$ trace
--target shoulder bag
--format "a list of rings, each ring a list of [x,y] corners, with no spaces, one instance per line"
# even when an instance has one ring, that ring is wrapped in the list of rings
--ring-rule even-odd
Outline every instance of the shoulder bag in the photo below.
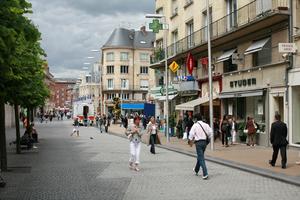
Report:
[[[198,122],[198,123],[202,129],[206,136],[206,144],[208,145],[210,142],[210,137],[209,139],[208,135],[202,126],[200,122]]]

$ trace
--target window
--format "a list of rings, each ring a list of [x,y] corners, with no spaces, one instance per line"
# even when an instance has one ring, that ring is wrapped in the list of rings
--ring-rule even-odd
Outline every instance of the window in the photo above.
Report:
[[[114,74],[114,66],[112,65],[108,65],[107,68],[107,74]]]
[[[128,70],[129,66],[125,65],[121,65],[120,68],[120,73],[124,73],[122,74],[127,73],[128,73]]]
[[[146,66],[141,66],[140,69],[140,74],[148,74],[148,67]]]
[[[106,54],[106,61],[114,61],[114,53],[112,52],[110,52]]]
[[[172,0],[172,16],[174,16],[178,14],[178,9],[177,0]]]
[[[125,79],[121,79],[121,89],[129,89],[129,80]]]
[[[237,64],[233,64],[232,61],[231,56],[230,59],[223,61],[223,72],[225,73],[235,71],[237,70]]]
[[[231,30],[231,28],[235,27],[237,23],[237,4],[236,0],[227,0],[227,16],[228,14],[227,21],[227,29],[230,30]]]
[[[203,41],[207,41],[207,30],[206,30],[208,25],[208,21],[207,10],[206,10],[202,13],[203,15],[203,24],[205,25],[204,34],[202,35],[202,39]],[[210,24],[212,24],[212,9],[210,6],[209,11],[209,20]],[[212,27],[213,26],[210,26],[210,32],[211,36],[213,34]]]
[[[187,36],[188,36],[187,40],[188,44],[188,48],[190,48],[194,46],[194,36],[193,38],[194,29],[193,20],[187,23],[186,24]]]
[[[108,82],[108,89],[113,89],[114,88],[114,84],[113,79],[109,79],[107,80]]]
[[[110,100],[111,100],[116,97],[116,95],[111,93],[108,93],[107,95],[107,99]]]
[[[176,43],[178,40],[178,30],[176,30],[172,32],[173,47],[173,55],[176,54],[176,53],[178,49],[177,45],[178,47],[178,44]]]
[[[140,80],[140,89],[144,89],[147,90],[149,86],[149,84],[148,80]]]
[[[149,54],[147,53],[140,53],[140,61],[149,61]]]
[[[122,94],[121,92],[120,96],[122,100],[128,100],[129,98],[129,93],[124,93]]]
[[[143,93],[142,96],[142,100],[146,100],[146,98],[147,94],[145,93]]]
[[[271,40],[268,40],[261,50],[253,53],[253,67],[264,65],[271,63],[272,53]]]
[[[129,53],[127,52],[121,52],[120,55],[120,60],[123,61],[128,61],[129,59]]]

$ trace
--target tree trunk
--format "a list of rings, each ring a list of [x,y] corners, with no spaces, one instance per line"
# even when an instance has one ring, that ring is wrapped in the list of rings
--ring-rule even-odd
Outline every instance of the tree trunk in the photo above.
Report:
[[[30,108],[27,108],[27,114],[26,118],[27,118],[26,130],[29,130],[30,126],[30,116],[31,116],[30,112]]]
[[[19,154],[21,153],[20,140],[20,128],[19,113],[19,106],[16,104],[14,104],[15,116],[16,132],[16,153]]]
[[[31,108],[30,114],[31,114],[30,122],[34,122],[34,108]]]
[[[4,100],[1,96],[0,99],[0,155],[1,167],[1,171],[7,171],[7,158],[6,143],[5,126],[5,105]]]

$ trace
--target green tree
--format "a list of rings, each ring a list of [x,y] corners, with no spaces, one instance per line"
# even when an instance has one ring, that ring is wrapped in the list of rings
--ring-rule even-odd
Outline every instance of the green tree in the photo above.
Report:
[[[4,109],[5,103],[13,104],[15,108],[16,120],[17,153],[20,153],[19,144],[20,137],[18,111],[19,105],[32,109],[35,107],[44,103],[45,99],[48,95],[48,91],[43,82],[44,76],[41,57],[45,54],[44,53],[40,46],[40,33],[31,21],[31,20],[23,15],[27,13],[31,13],[31,4],[24,0],[0,0],[0,66],[1,70],[0,77],[0,145],[1,169],[6,171],[7,167],[6,142],[5,131],[5,120]]]

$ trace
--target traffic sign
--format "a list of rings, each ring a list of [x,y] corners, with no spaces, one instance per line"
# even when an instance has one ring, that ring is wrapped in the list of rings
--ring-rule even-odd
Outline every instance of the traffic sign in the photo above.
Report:
[[[174,60],[169,66],[169,67],[171,70],[171,71],[175,73],[175,71],[176,73],[179,68],[179,66]]]

